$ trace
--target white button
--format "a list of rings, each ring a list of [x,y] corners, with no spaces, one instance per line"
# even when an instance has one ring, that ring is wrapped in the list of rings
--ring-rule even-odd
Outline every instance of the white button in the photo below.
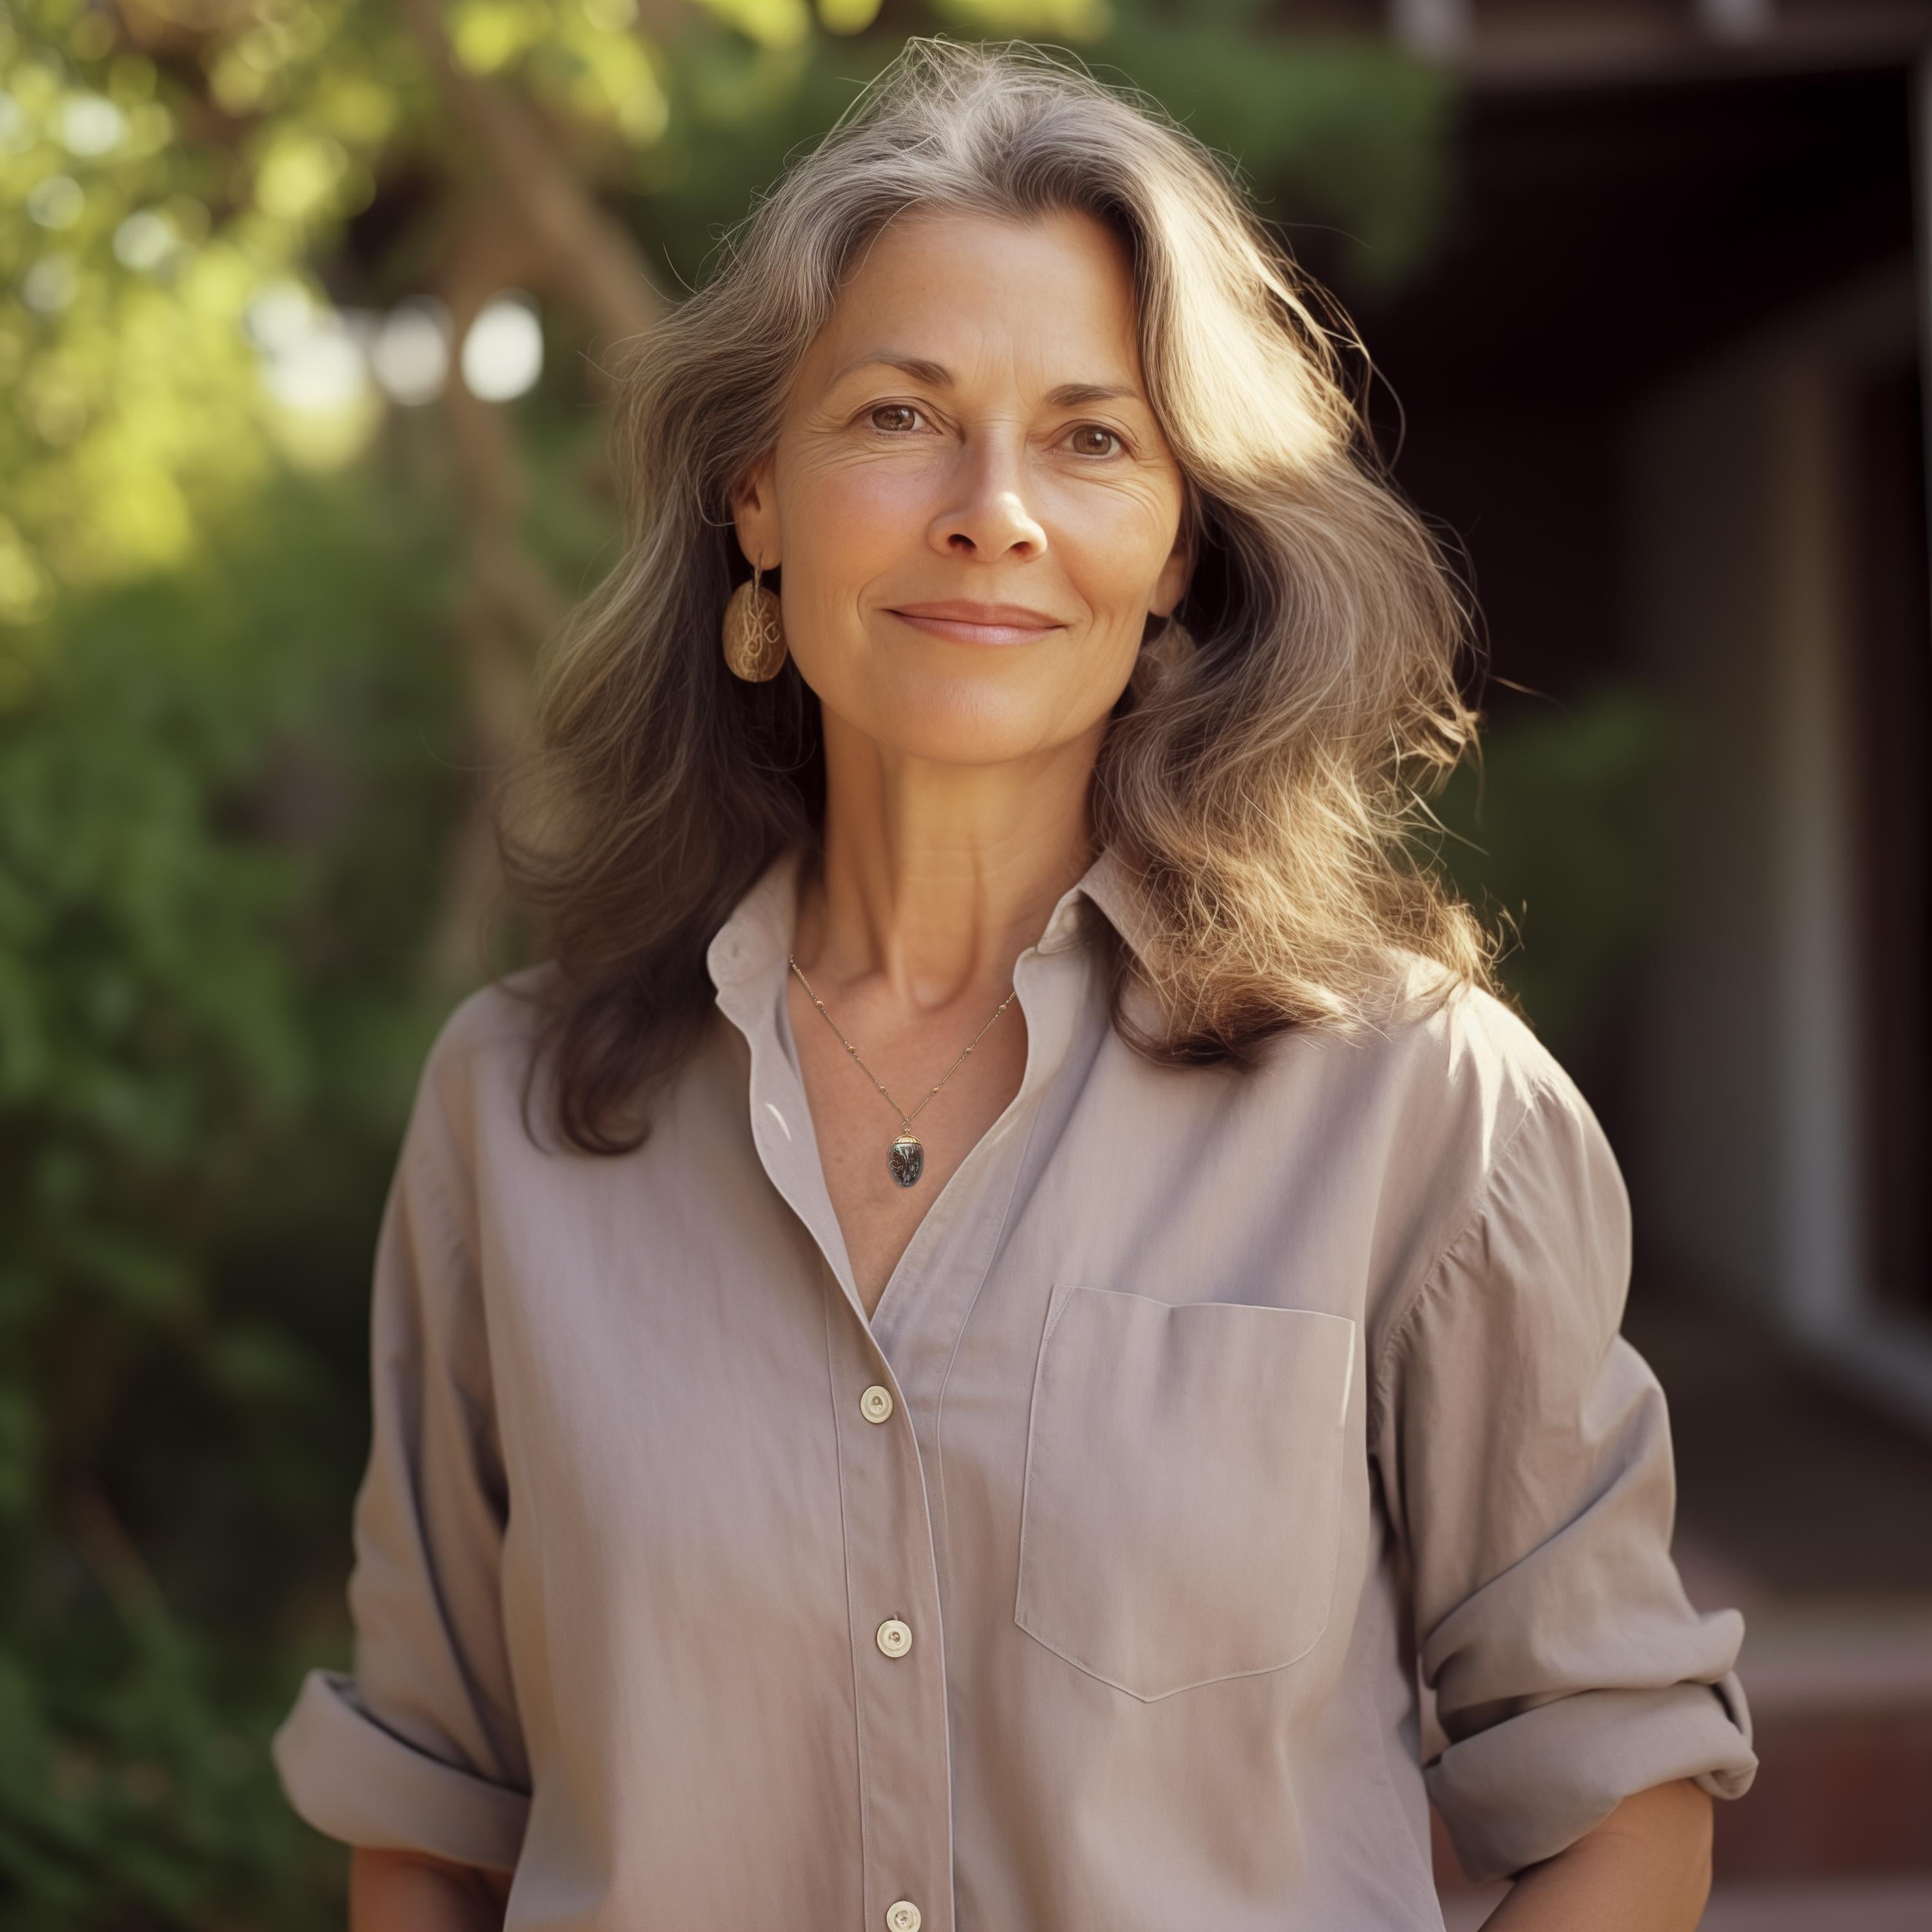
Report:
[[[890,1658],[904,1655],[911,1647],[912,1634],[908,1626],[898,1618],[888,1618],[878,1627],[875,1640],[881,1652]]]
[[[882,1385],[874,1384],[864,1390],[860,1401],[861,1412],[865,1418],[873,1424],[882,1424],[891,1416],[894,1405],[890,1392]]]
[[[900,1900],[889,1906],[885,1914],[886,1924],[890,1932],[920,1932],[922,1916],[917,1906],[909,1900]]]

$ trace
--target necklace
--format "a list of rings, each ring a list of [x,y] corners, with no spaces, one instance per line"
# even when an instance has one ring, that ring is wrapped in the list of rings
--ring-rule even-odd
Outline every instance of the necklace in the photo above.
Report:
[[[925,1155],[922,1144],[910,1130],[912,1120],[963,1063],[1015,997],[1016,987],[1009,993],[953,1065],[908,1114],[894,1102],[882,1084],[860,1058],[856,1048],[832,1021],[823,1001],[818,999],[793,956],[788,953],[788,965],[800,981],[814,1006],[843,1043],[848,1052],[901,1119],[902,1131],[888,1148],[889,1168],[893,1181],[903,1188],[914,1186],[922,1174]]]

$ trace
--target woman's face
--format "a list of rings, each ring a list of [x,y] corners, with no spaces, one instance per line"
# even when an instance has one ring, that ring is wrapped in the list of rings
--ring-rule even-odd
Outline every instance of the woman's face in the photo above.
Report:
[[[998,764],[1099,736],[1139,651],[1148,614],[1170,613],[1186,587],[1187,560],[1178,548],[1183,478],[1144,394],[1130,262],[1121,241],[1089,216],[1065,213],[1022,225],[976,215],[916,215],[889,225],[862,257],[798,370],[777,442],[737,505],[737,526],[747,556],[782,569],[783,614],[790,650],[826,710],[879,745],[912,757],[956,764]]]

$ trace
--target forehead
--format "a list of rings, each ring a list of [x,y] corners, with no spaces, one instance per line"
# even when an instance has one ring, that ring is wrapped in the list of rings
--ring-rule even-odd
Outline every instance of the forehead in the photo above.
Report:
[[[888,224],[860,254],[848,272],[832,315],[811,346],[800,375],[808,383],[823,387],[850,370],[854,361],[881,348],[942,363],[961,380],[997,370],[1022,369],[1051,384],[1066,380],[1138,382],[1140,370],[1136,301],[1131,257],[1124,239],[1098,220],[1080,212],[1058,212],[1024,222],[975,213],[911,213]]]

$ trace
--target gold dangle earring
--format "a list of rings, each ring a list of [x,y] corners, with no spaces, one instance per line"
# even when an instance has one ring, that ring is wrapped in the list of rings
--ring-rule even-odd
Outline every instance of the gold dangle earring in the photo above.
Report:
[[[728,603],[723,618],[723,650],[728,668],[736,676],[746,682],[762,682],[776,676],[785,662],[788,652],[778,594],[760,584],[761,566],[754,565],[754,579],[736,586]]]

